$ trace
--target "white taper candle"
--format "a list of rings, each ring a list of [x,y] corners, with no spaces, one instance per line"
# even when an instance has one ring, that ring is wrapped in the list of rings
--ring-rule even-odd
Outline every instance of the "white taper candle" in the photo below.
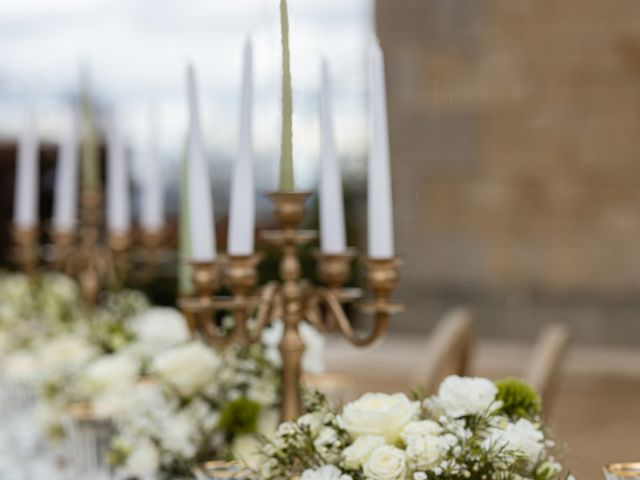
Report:
[[[126,155],[126,148],[118,120],[115,114],[111,118],[108,132],[107,145],[107,185],[106,189],[107,203],[107,228],[110,234],[121,234],[129,231],[131,224],[130,195],[129,186],[129,172]]]
[[[394,251],[392,197],[389,152],[388,127],[385,83],[383,54],[378,42],[371,45],[369,54],[370,68],[370,139],[368,181],[368,255],[372,258],[382,259],[394,257]]]
[[[38,222],[38,190],[39,168],[37,131],[35,114],[33,110],[28,110],[26,120],[18,141],[17,150],[16,171],[14,191],[14,225],[19,228],[28,229],[36,227]]]
[[[147,232],[159,232],[163,230],[165,225],[164,204],[164,181],[160,155],[158,144],[160,138],[158,113],[156,109],[151,107],[148,112],[148,129],[147,148],[145,154],[145,168],[142,180],[140,223],[143,230]]]
[[[64,232],[71,232],[75,229],[77,222],[78,196],[78,164],[79,142],[79,113],[75,108],[70,112],[66,135],[59,147],[55,177],[52,225],[55,231]]]
[[[321,170],[319,194],[320,208],[320,235],[321,251],[326,254],[340,254],[346,252],[346,243],[343,196],[340,167],[336,153],[334,138],[330,72],[326,60],[323,59],[321,73],[320,110],[321,128]]]
[[[240,124],[238,140],[238,151],[232,179],[230,205],[228,240],[228,254],[233,255],[251,255],[254,251],[255,205],[255,187],[253,167],[252,130],[252,109],[253,105],[252,98],[253,77],[252,70],[252,47],[251,40],[247,38],[244,49],[240,120]]]
[[[190,214],[190,232],[192,248],[191,252],[193,261],[203,262],[212,261],[216,258],[216,247],[214,217],[214,208],[208,167],[204,150],[200,121],[197,88],[194,67],[189,65],[187,71],[188,102],[189,108],[188,185],[188,199]]]

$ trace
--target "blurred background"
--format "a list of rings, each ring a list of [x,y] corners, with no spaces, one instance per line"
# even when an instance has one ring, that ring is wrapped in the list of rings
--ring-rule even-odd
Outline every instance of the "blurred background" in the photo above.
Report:
[[[368,121],[366,48],[377,33],[385,54],[398,253],[405,258],[397,297],[407,304],[407,311],[394,319],[392,337],[369,356],[411,358],[403,338],[426,336],[448,308],[463,304],[475,309],[477,342],[470,369],[484,375],[514,374],[526,366],[529,350],[544,325],[559,321],[569,327],[573,347],[564,366],[565,377],[552,415],[576,472],[595,479],[600,464],[637,457],[638,424],[630,420],[640,399],[640,188],[638,157],[640,138],[640,2],[629,0],[603,3],[595,0],[290,0],[294,102],[294,159],[301,188],[316,189],[319,151],[318,92],[320,59],[326,55],[332,69],[337,146],[343,169],[350,243],[363,248]],[[35,106],[42,144],[41,213],[44,221],[49,217],[55,153],[68,119],[68,110],[79,95],[79,66],[88,65],[100,115],[116,107],[125,124],[135,187],[142,175],[139,157],[147,146],[149,109],[161,120],[159,142],[167,189],[167,206],[175,224],[179,162],[186,133],[185,64],[193,61],[200,78],[205,133],[213,181],[218,229],[224,246],[229,179],[236,146],[241,50],[247,34],[254,40],[256,68],[254,137],[259,191],[274,189],[279,155],[279,14],[275,0],[194,1],[186,2],[127,0],[3,0],[0,4],[0,180],[1,250],[5,264],[8,257],[16,136],[22,127],[27,107]],[[392,388],[403,382],[401,360],[395,370],[377,370],[377,388]],[[355,370],[363,354],[337,348],[334,365]],[[259,228],[272,222],[267,203],[259,204]],[[160,301],[173,302],[170,293]]]

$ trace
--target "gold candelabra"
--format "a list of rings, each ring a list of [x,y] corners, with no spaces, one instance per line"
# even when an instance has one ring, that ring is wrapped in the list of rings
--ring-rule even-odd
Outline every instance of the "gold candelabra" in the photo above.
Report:
[[[50,233],[53,244],[53,252],[49,259],[53,268],[74,278],[78,281],[83,299],[90,304],[95,304],[99,294],[105,287],[117,285],[125,276],[134,270],[140,281],[151,279],[162,258],[162,247],[165,236],[163,231],[151,232],[143,231],[140,236],[141,256],[134,258],[134,237],[130,231],[104,234],[103,219],[103,196],[99,187],[85,187],[80,192],[79,207],[80,205],[79,225],[77,229],[53,229]],[[13,236],[16,249],[15,258],[22,271],[31,275],[37,271],[39,259],[38,232],[37,226],[29,229],[13,228]],[[132,263],[141,263],[141,268],[132,269]]]
[[[310,194],[302,192],[276,192],[269,194],[280,229],[262,232],[262,239],[268,244],[279,247],[282,253],[279,269],[280,280],[270,282],[259,289],[255,289],[258,282],[257,267],[262,255],[228,256],[217,262],[194,262],[192,275],[196,292],[194,296],[180,299],[179,304],[187,318],[190,328],[213,347],[236,342],[247,344],[257,342],[263,329],[275,318],[281,318],[284,324],[284,332],[279,348],[282,358],[282,420],[292,420],[301,414],[301,403],[299,385],[302,374],[301,363],[304,347],[299,330],[300,323],[306,321],[323,332],[338,331],[355,346],[367,346],[381,338],[388,326],[390,315],[401,310],[403,305],[390,302],[389,297],[397,282],[398,258],[379,259],[365,258],[367,286],[374,298],[367,301],[361,300],[362,292],[358,289],[343,288],[351,273],[351,263],[356,255],[354,248],[342,254],[316,253],[319,277],[323,285],[314,285],[302,276],[298,247],[308,244],[318,236],[316,231],[298,229],[305,213],[305,203]],[[374,324],[368,335],[361,337],[355,333],[344,308],[347,303],[353,303],[373,316]],[[217,325],[215,319],[218,311],[229,311],[234,321],[232,328],[223,332]],[[222,279],[231,292],[231,297],[213,296],[222,284]],[[220,272],[222,266],[224,279]]]

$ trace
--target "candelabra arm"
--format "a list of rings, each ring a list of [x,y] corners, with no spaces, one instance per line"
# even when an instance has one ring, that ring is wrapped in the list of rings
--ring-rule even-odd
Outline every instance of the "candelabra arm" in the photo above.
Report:
[[[390,313],[387,309],[382,309],[378,311],[374,312],[374,326],[370,333],[363,337],[358,336],[355,332],[344,310],[342,303],[334,291],[326,288],[321,288],[317,290],[314,301],[310,302],[306,314],[306,316],[309,322],[325,331],[332,330],[337,328],[346,339],[355,346],[368,346],[379,340],[386,331],[389,323]],[[321,302],[327,307],[327,315],[322,316],[318,307]]]
[[[278,290],[280,285],[275,280],[267,284],[262,290],[259,301],[258,307],[255,318],[255,323],[248,334],[250,343],[254,343],[259,341],[261,334],[264,329],[272,320],[280,307],[282,301]]]

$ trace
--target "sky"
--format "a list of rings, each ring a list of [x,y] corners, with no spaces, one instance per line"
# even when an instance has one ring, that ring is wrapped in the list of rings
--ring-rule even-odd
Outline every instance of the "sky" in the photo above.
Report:
[[[219,174],[213,181],[228,183],[237,140],[242,48],[247,36],[254,43],[254,149],[259,172],[258,185],[266,189],[275,187],[280,137],[280,36],[278,0],[1,0],[0,5],[0,138],[13,138],[22,127],[25,110],[31,106],[37,113],[39,135],[46,141],[60,142],[69,122],[69,108],[78,91],[80,64],[89,66],[94,94],[104,111],[115,111],[130,144],[134,176],[141,176],[141,162],[137,160],[151,141],[157,142],[166,172],[175,171],[186,133],[185,67],[190,62],[196,67],[202,105],[203,126],[212,169]],[[333,80],[334,111],[337,146],[346,174],[361,172],[367,147],[367,48],[374,38],[371,0],[289,0],[294,108],[294,160],[301,187],[312,188],[317,180],[319,146],[318,97],[320,63],[323,56],[328,60]],[[157,117],[160,133],[154,140],[148,138],[150,114]]]

